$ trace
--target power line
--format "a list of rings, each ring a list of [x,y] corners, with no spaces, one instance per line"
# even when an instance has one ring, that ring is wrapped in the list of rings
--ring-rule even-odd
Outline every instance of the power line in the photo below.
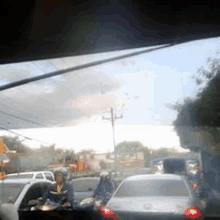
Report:
[[[116,57],[103,60],[81,65],[74,67],[69,68],[62,70],[55,71],[50,73],[44,74],[37,76],[29,78],[14,82],[1,86],[0,87],[0,91],[2,91],[19,86],[29,83],[52,77],[68,73],[68,72],[72,72],[74,71],[83,69],[99,65],[110,62],[115,61],[122,59],[128,58],[133,56],[140,55],[144,53],[155,51],[161,49],[173,46],[175,44],[170,44],[165,46],[157,48],[145,50],[144,51],[134,52],[126,55],[118,56]]]
[[[0,129],[5,130],[9,132],[17,135],[21,137],[23,137],[28,140],[32,140],[43,143],[50,145],[52,144],[50,143],[48,143],[37,139],[28,137],[16,132],[10,130],[2,127],[0,127]]]
[[[13,114],[8,113],[1,110],[0,109],[0,113],[2,113],[11,117],[13,117],[27,122],[38,125],[38,126],[47,127],[41,124],[27,119],[17,116]]]
[[[33,124],[33,123],[46,128],[48,127],[44,125],[33,121],[31,120],[26,119],[22,117],[17,116],[14,114],[9,115],[12,117],[16,117],[16,118],[21,120],[28,121],[28,122]],[[19,111],[21,111],[14,108],[9,107],[11,106],[5,105],[5,106],[1,104],[0,105],[0,106],[4,107],[7,106],[7,108],[9,108],[13,110]],[[5,112],[2,114],[10,114],[3,111],[1,112]],[[22,111],[22,113],[29,114],[29,113]],[[58,123],[54,124],[52,125],[58,125],[56,124]]]
[[[27,137],[29,136],[25,136],[19,133],[15,132],[3,127],[0,127],[0,129],[8,131],[10,133],[12,133],[24,138],[28,140],[33,140],[34,141],[43,143],[48,145],[52,145],[55,143],[51,144],[53,143],[48,143],[44,141],[38,139]],[[56,146],[62,149],[64,149],[64,146]]]

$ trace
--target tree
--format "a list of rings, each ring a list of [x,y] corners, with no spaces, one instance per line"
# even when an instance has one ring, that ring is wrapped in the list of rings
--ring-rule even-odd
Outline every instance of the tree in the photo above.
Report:
[[[13,151],[13,150],[18,152],[16,153],[22,153],[27,154],[25,155],[31,154],[35,151],[33,150],[22,143],[23,141],[22,142],[17,135],[16,137],[4,136],[0,137],[3,138],[5,144],[8,148],[9,150]]]
[[[110,159],[111,157],[111,153],[107,153],[106,155],[106,159]]]
[[[176,119],[173,123],[177,133],[180,138],[181,146],[189,149],[192,151],[198,152],[201,148],[201,155],[203,164],[202,166],[205,173],[204,177],[209,185],[220,191],[220,185],[216,182],[216,178],[220,178],[219,163],[220,159],[220,128],[219,130],[220,122],[220,103],[219,99],[220,95],[220,58],[208,58],[207,62],[209,69],[207,70],[202,66],[198,71],[198,76],[193,76],[195,81],[198,86],[198,91],[196,96],[194,99],[190,98],[185,99],[183,103],[177,103],[170,107],[175,110],[176,110],[178,114]],[[196,141],[192,140],[195,139]]]
[[[137,155],[137,153],[141,152],[141,149],[142,151],[144,146],[138,141],[133,141],[129,142],[125,141],[120,143],[116,146],[116,153],[118,158],[124,160]]]
[[[220,94],[220,58],[207,58],[208,70],[203,67],[199,68],[196,76],[194,75],[193,77],[198,87],[198,91],[196,97],[192,98],[188,97],[184,99],[183,103],[176,103],[173,105],[169,105],[170,108],[177,111],[178,114],[176,119],[173,123],[176,131],[180,138],[181,144],[184,147],[194,151],[198,152],[199,148],[190,144],[191,140],[187,139],[187,134],[194,132],[194,134],[199,133],[201,134],[204,141],[204,145],[208,146],[209,145],[215,146],[216,153],[220,153],[220,148],[215,145],[220,143],[220,134],[218,129],[216,128],[220,126],[220,104],[219,100]]]
[[[169,157],[170,155],[170,150],[167,148],[160,148],[156,150],[153,150],[152,153],[153,157],[156,157],[154,158],[159,157]]]
[[[81,156],[84,158],[82,159],[87,159],[87,155],[89,155],[89,158],[92,159],[94,158],[95,151],[92,149],[85,149],[83,150],[78,153],[78,157]]]

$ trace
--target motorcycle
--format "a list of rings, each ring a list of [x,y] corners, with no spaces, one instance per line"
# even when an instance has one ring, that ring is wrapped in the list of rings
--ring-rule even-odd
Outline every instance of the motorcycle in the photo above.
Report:
[[[70,211],[71,209],[71,208],[70,204],[66,203],[62,205],[57,204],[55,205],[51,205],[47,204],[49,205],[42,204],[42,198],[40,198],[36,200],[32,200],[28,202],[28,206],[30,207],[30,211]]]
[[[103,205],[104,205],[102,200],[100,199],[89,197],[91,198],[87,198],[83,200],[79,203],[78,208],[80,210],[90,210],[99,211]]]

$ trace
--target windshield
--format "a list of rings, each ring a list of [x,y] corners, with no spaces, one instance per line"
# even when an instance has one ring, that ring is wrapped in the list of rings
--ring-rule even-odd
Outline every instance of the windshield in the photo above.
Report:
[[[117,191],[114,197],[157,197],[166,196],[170,197],[174,196],[176,197],[189,196],[189,193],[187,188],[184,182],[183,181],[165,180],[141,180],[137,181],[130,181],[123,183]]]
[[[0,186],[0,198],[2,202],[3,203],[7,203],[9,202],[9,198],[12,197],[13,197],[14,202],[13,203],[16,201],[22,190],[25,186],[25,184],[6,183],[3,182],[5,181],[1,181]]]
[[[72,183],[74,193],[92,191],[97,187],[98,180],[70,181],[81,178],[99,178],[102,172],[108,171],[116,189],[119,183],[129,176],[146,175],[163,175],[167,173],[183,175],[186,170],[187,161],[198,161],[197,166],[188,166],[187,185],[210,191],[202,196],[211,196],[217,202],[220,191],[220,153],[219,148],[220,138],[220,90],[220,43],[219,38],[212,38],[192,41],[175,45],[137,46],[129,49],[115,50],[111,43],[113,38],[116,44],[126,46],[115,37],[109,38],[111,34],[111,21],[108,35],[91,33],[87,40],[79,37],[82,48],[86,45],[90,45],[95,50],[96,45],[107,45],[113,51],[82,55],[78,51],[65,57],[60,57],[0,65],[0,86],[1,97],[0,108],[0,136],[8,150],[6,154],[10,159],[4,167],[5,174],[21,174],[7,177],[8,179],[23,178],[33,178],[33,174],[22,174],[23,173],[42,172],[41,178],[53,179],[45,176],[43,172],[53,171],[57,168],[65,168],[63,180]],[[115,197],[141,196],[168,196],[175,197],[188,196],[188,192],[184,182],[159,180],[125,182],[115,195]],[[65,49],[72,42],[69,34],[64,43]],[[42,41],[51,42],[45,36]],[[164,162],[169,158],[178,160]],[[158,28],[157,35],[162,36]],[[82,27],[88,29],[83,22]],[[15,192],[10,190],[8,194]]]

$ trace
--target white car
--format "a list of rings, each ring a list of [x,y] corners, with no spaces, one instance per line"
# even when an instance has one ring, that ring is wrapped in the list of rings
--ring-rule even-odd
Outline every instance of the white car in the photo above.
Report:
[[[3,181],[0,181],[0,196],[1,204],[6,205],[8,204],[13,206],[14,208],[10,211],[15,212],[16,209],[19,214],[20,218],[22,214],[23,213],[28,210],[28,202],[31,200],[35,200],[43,196],[44,193],[47,189],[52,183],[51,181],[42,179],[41,180],[33,179],[7,179]],[[12,214],[16,215],[16,212]]]
[[[48,180],[54,182],[55,180],[53,173],[49,171],[39,171],[35,172],[25,172],[10,174],[7,175],[7,179],[19,179],[17,178],[22,179],[41,179]]]
[[[110,212],[111,215],[117,215],[121,219],[163,219],[184,219],[184,215],[194,217],[198,217],[201,215],[205,208],[204,206],[196,196],[186,181],[185,177],[172,174],[154,175],[156,174],[150,174],[146,175],[139,175],[126,178],[120,185],[111,198],[104,209],[102,209],[102,215],[107,218]]]

